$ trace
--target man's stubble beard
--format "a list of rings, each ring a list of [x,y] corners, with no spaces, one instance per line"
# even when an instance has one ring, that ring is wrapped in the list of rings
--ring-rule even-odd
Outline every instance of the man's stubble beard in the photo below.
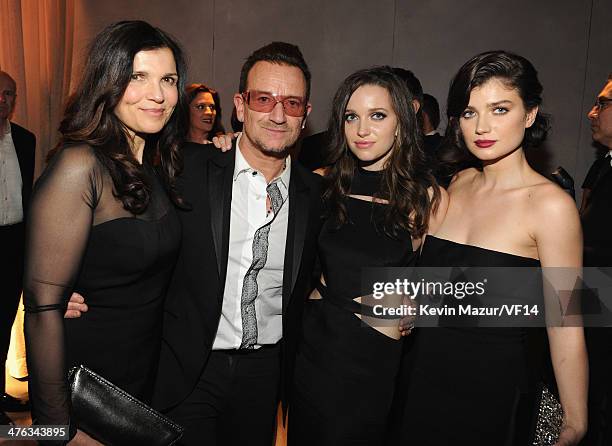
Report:
[[[249,138],[255,148],[256,148],[265,155],[277,158],[286,158],[289,154],[289,150],[297,141],[299,134],[289,143],[282,147],[269,147],[264,144],[261,140],[257,139],[253,139]]]

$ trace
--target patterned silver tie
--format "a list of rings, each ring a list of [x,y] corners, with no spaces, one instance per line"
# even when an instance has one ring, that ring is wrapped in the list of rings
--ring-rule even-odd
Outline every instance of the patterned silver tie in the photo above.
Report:
[[[275,181],[267,186],[267,192],[270,199],[272,209],[274,213],[274,218],[256,231],[254,235],[252,250],[253,254],[253,259],[251,264],[244,277],[241,298],[241,310],[243,334],[240,348],[245,349],[252,349],[256,343],[258,334],[255,306],[255,300],[258,294],[257,276],[259,272],[265,265],[267,260],[268,246],[268,237],[271,224],[281,207],[283,200],[279,189]]]

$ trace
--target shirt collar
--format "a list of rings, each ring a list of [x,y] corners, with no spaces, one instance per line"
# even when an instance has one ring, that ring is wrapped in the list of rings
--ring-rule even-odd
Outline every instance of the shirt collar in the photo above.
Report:
[[[234,182],[240,174],[255,171],[251,167],[247,162],[242,153],[240,149],[240,141],[242,137],[241,133],[236,140],[236,151],[234,172],[233,177]]]
[[[10,121],[7,119],[6,118],[5,122],[0,130],[1,130],[0,134],[2,135],[9,134],[11,131]]]
[[[256,170],[252,168],[244,157],[240,149],[240,141],[242,137],[241,133],[236,140],[236,151],[235,164],[233,176],[234,182],[241,174],[255,172]],[[291,166],[291,159],[289,154],[285,160],[285,167],[279,176],[272,180],[272,182],[280,182],[288,192],[290,178]]]

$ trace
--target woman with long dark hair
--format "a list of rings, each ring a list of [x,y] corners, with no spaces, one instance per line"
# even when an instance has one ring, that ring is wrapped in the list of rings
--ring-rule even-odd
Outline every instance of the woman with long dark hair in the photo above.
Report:
[[[329,128],[331,136],[330,157],[325,175],[327,187],[323,197],[326,209],[325,222],[318,241],[322,272],[317,294],[313,294],[305,308],[303,334],[295,369],[295,386],[289,413],[289,444],[311,445],[380,444],[383,439],[401,352],[400,334],[397,323],[370,321],[370,327],[359,318],[373,316],[363,311],[358,302],[362,294],[361,269],[367,267],[406,266],[412,263],[421,238],[434,223],[429,216],[445,208],[445,191],[438,188],[426,165],[410,91],[388,66],[357,71],[342,82],[334,98]]]
[[[538,266],[547,267],[553,285],[566,281],[559,289],[571,289],[582,265],[582,239],[577,210],[569,195],[530,167],[525,156],[525,148],[538,145],[546,135],[548,124],[540,109],[542,88],[533,65],[523,57],[502,50],[478,54],[463,65],[451,83],[447,106],[449,124],[445,138],[446,149],[455,156],[447,157],[462,167],[448,188],[449,204],[445,218],[437,230],[431,230],[424,242],[418,266],[441,267],[497,267],[505,277],[505,286],[495,291],[516,299],[515,304],[533,296],[512,294],[512,289],[521,286],[511,275],[514,268],[533,268],[539,277]],[[537,330],[520,327],[480,328],[449,324],[444,327],[417,328],[411,335],[415,343],[406,362],[411,371],[404,377],[408,384],[401,424],[399,444],[437,445],[524,445],[533,443],[537,397],[544,353],[537,345]],[[558,445],[575,445],[584,434],[586,425],[587,361],[582,327],[549,326],[547,330],[552,366],[564,416]],[[564,302],[555,298],[553,305],[538,306],[538,311],[558,309]],[[544,297],[546,287],[539,286],[532,293]]]
[[[62,136],[52,159],[36,185],[28,222],[24,289],[25,325],[33,422],[47,425],[67,425],[71,422],[70,397],[66,383],[69,368],[82,364],[145,403],[150,401],[161,339],[162,306],[165,290],[179,249],[180,229],[174,206],[183,203],[175,191],[175,179],[181,168],[179,135],[185,134],[183,125],[185,62],[179,45],[164,32],[140,20],[115,23],[102,31],[92,42],[79,86],[68,102],[60,130]],[[79,318],[64,321],[63,316],[69,296],[75,291],[85,296],[90,310]]]
[[[185,140],[201,144],[212,142],[213,137],[223,135],[225,132],[222,123],[222,119],[219,95],[217,91],[201,83],[198,83],[187,86],[186,91],[186,101],[188,109],[189,125]]]

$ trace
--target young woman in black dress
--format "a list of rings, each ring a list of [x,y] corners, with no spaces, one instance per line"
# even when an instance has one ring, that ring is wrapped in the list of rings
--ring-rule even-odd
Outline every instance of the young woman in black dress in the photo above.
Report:
[[[582,236],[577,210],[569,195],[530,167],[525,157],[525,147],[536,145],[545,137],[547,125],[539,110],[542,88],[533,65],[526,58],[498,50],[477,55],[462,67],[452,81],[448,99],[449,124],[445,142],[467,168],[457,174],[450,185],[448,210],[441,226],[427,234],[418,266],[515,267],[563,267],[578,274],[582,263]],[[393,443],[439,446],[448,445],[527,445],[533,426],[537,372],[530,361],[529,330],[522,328],[438,328],[416,328],[411,335],[415,343],[406,363],[411,372],[402,377],[408,380],[400,436]],[[547,327],[552,366],[565,416],[558,445],[575,445],[584,434],[586,425],[587,365],[582,327]],[[570,290],[576,276],[571,273],[566,287]]]
[[[435,226],[435,217],[430,220],[430,215],[445,210],[446,192],[438,188],[426,164],[410,94],[403,81],[386,66],[355,72],[343,82],[335,95],[330,123],[331,141],[331,164],[324,173],[328,184],[324,197],[327,215],[318,243],[322,272],[317,296],[313,295],[306,305],[303,323],[303,338],[299,347],[295,371],[295,386],[289,410],[289,445],[377,445],[383,442],[402,346],[398,325],[380,323],[380,327],[369,326],[360,320],[361,310],[358,299],[362,294],[362,268],[411,265],[427,227]]]
[[[36,185],[28,220],[24,299],[26,311],[25,326],[33,422],[46,425],[68,425],[71,420],[67,375],[70,367],[83,364],[145,403],[150,400],[160,345],[163,296],[177,255],[180,238],[180,226],[173,206],[182,202],[174,192],[174,180],[180,168],[178,135],[184,134],[182,119],[185,66],[182,53],[177,43],[162,31],[144,22],[118,22],[102,31],[93,42],[86,60],[82,80],[68,104],[60,129],[62,136],[55,155]],[[67,301],[73,290],[87,297],[89,310],[76,319],[63,320]],[[71,444],[93,441],[79,430]]]

